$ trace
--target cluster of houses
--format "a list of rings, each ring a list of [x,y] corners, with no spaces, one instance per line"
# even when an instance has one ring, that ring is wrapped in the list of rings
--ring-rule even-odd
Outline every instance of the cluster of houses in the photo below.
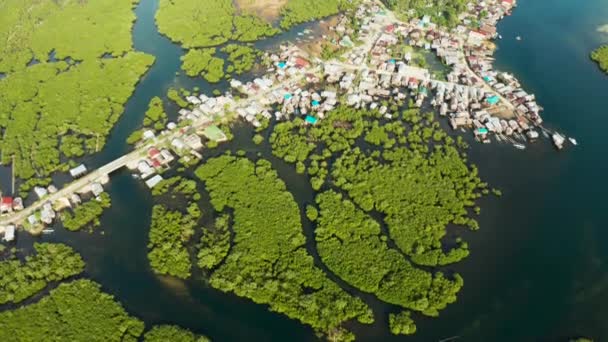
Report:
[[[9,196],[4,196],[0,198],[0,213],[4,214],[5,213],[10,213],[14,211],[20,211],[24,209],[23,202],[19,196],[14,198]],[[7,242],[12,242],[15,238],[15,225],[8,225],[0,228],[0,232],[4,232],[3,240]]]
[[[41,225],[51,225],[57,217],[57,212],[65,208],[79,206],[82,202],[81,196],[76,193],[73,193],[66,197],[59,198],[54,204],[48,201],[42,205],[42,207],[39,211],[35,212],[27,217],[26,222],[30,227],[37,227]],[[99,182],[92,182],[85,187],[79,192],[82,194],[91,193],[96,200],[99,200],[99,197],[104,191],[103,185]],[[46,188],[42,187],[35,187],[34,191],[39,200],[43,200],[50,194],[56,193],[57,191],[56,187],[52,185]],[[45,233],[52,232],[52,230],[44,230],[41,232]]]

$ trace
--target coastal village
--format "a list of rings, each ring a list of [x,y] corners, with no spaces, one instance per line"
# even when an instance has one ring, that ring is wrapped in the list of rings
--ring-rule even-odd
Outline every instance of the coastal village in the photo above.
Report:
[[[143,138],[134,151],[97,170],[89,171],[85,165],[80,165],[69,171],[76,183],[59,191],[55,186],[33,188],[38,200],[25,208],[22,198],[5,196],[0,199],[0,231],[5,241],[14,241],[16,227],[23,227],[30,232],[51,233],[49,226],[60,217],[59,211],[80,206],[85,200],[99,200],[111,172],[125,166],[150,189],[156,186],[163,180],[162,174],[177,160],[186,165],[202,158],[201,151],[207,142],[220,143],[228,139],[216,124],[237,117],[259,128],[265,120],[288,120],[299,115],[308,125],[314,125],[339,104],[379,111],[388,120],[393,119],[386,104],[388,100],[409,101],[411,106],[436,110],[454,130],[469,131],[479,142],[488,143],[494,140],[511,144],[519,150],[542,136],[550,139],[559,150],[568,142],[576,146],[576,140],[544,128],[541,116],[543,109],[536,101],[534,94],[527,93],[515,76],[493,69],[494,39],[501,39],[495,25],[516,6],[515,0],[489,0],[469,3],[467,12],[460,15],[461,25],[449,31],[434,24],[428,16],[402,22],[375,2],[366,2],[354,12],[359,24],[355,28],[344,14],[337,16],[337,23],[325,38],[348,50],[338,58],[324,61],[294,44],[282,44],[277,51],[267,52],[265,59],[270,61],[265,74],[248,82],[230,80],[231,91],[219,96],[193,95],[186,97],[189,107],[179,110],[177,122],[171,122],[157,135],[152,130],[143,132]],[[440,76],[419,60],[426,56],[437,58],[447,71]]]

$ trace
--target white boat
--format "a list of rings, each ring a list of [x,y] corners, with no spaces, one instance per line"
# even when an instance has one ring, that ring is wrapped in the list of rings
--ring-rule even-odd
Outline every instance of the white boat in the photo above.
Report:
[[[518,143],[513,143],[513,146],[518,149],[523,150],[527,147],[526,146],[522,144]]]
[[[41,233],[46,234],[50,234],[54,232],[54,229],[45,229],[41,231],[43,232]]]
[[[522,40],[521,36],[517,36],[516,39],[517,41],[521,41]]]
[[[574,146],[577,146],[578,144],[575,138],[570,137],[569,140]]]
[[[565,140],[565,138],[559,134],[558,133],[554,133],[552,136],[553,142],[558,149],[562,149],[563,148],[563,144]]]
[[[502,35],[499,34],[498,37],[498,39],[502,39]]]

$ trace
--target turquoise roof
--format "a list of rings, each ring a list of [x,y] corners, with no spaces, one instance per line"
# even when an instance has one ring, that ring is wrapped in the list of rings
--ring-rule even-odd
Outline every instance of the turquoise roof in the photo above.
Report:
[[[307,115],[305,119],[306,122],[313,125],[318,121],[317,118],[313,117],[309,115]]]
[[[487,98],[486,101],[489,104],[493,105],[498,103],[499,101],[499,97],[495,95],[492,96]]]

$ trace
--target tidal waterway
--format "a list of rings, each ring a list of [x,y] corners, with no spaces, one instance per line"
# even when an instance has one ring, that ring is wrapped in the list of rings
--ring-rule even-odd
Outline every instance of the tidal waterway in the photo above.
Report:
[[[429,342],[460,335],[459,341],[561,341],[571,336],[586,335],[600,341],[608,340],[608,206],[603,198],[608,191],[608,156],[605,130],[608,125],[608,78],[588,58],[589,52],[600,44],[608,42],[608,34],[595,30],[608,20],[608,4],[602,0],[573,1],[565,0],[520,0],[512,16],[500,23],[498,29],[504,40],[497,41],[496,65],[501,69],[514,73],[545,109],[544,116],[546,126],[577,138],[580,145],[557,152],[547,140],[542,140],[522,151],[505,144],[472,145],[468,159],[478,166],[483,179],[504,192],[502,198],[488,197],[481,200],[480,231],[463,234],[472,252],[468,259],[454,267],[466,281],[457,301],[432,320],[418,317],[418,332],[414,337],[398,338],[390,335],[384,313],[395,309],[364,296],[378,312],[375,325],[352,327],[361,341],[411,340]],[[207,335],[216,341],[311,341],[316,339],[311,329],[252,302],[208,287],[199,273],[186,282],[155,276],[148,266],[146,245],[153,199],[141,181],[132,178],[126,170],[112,176],[108,189],[113,205],[103,214],[101,228],[93,232],[69,233],[58,227],[55,233],[36,238],[19,235],[19,247],[29,247],[33,239],[68,243],[82,254],[87,264],[86,276],[102,284],[104,290],[116,296],[131,314],[144,320],[146,324],[173,323]],[[213,89],[203,80],[186,77],[180,73],[180,57],[185,51],[157,32],[154,21],[158,0],[142,0],[135,11],[134,49],[154,55],[157,61],[138,85],[103,151],[86,161],[94,168],[121,155],[130,148],[125,142],[126,138],[141,122],[149,100],[155,96],[164,97],[169,87],[199,88],[207,94]],[[267,145],[256,146],[251,141],[252,129],[236,124],[234,141],[206,155],[240,149],[270,159],[302,208],[314,196],[305,176],[296,174],[293,168],[272,157]],[[296,39],[298,31],[315,26],[307,23],[275,38],[256,44],[260,47],[269,47],[283,40]],[[304,225],[310,241],[312,227]]]

